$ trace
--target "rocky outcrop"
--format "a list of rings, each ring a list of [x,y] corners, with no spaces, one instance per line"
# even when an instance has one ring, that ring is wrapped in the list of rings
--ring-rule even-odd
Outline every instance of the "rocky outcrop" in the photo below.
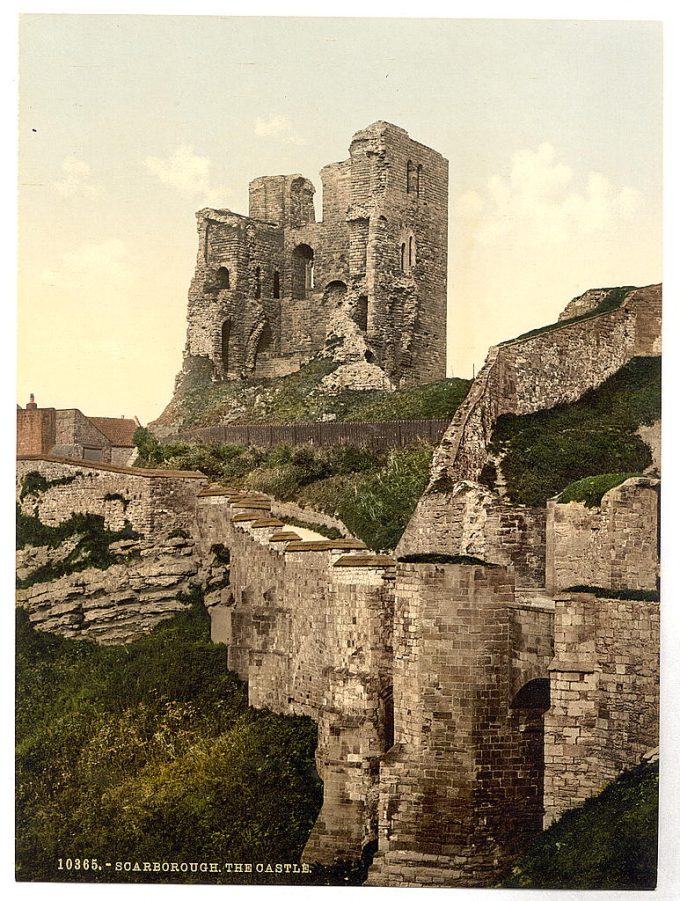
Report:
[[[199,559],[196,554],[194,540],[188,537],[167,535],[151,540],[127,540],[110,545],[119,561],[105,569],[89,568],[66,574],[54,580],[40,581],[17,591],[17,604],[25,608],[36,628],[71,638],[90,639],[102,644],[118,644],[131,641],[150,631],[163,620],[185,608],[187,595],[199,582]],[[26,580],[41,565],[63,561],[74,539],[55,549],[28,547],[18,553],[18,574]]]

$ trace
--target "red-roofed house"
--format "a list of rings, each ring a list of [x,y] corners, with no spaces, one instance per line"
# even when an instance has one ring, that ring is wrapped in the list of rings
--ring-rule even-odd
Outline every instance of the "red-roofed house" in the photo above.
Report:
[[[17,408],[17,455],[49,455],[122,465],[131,465],[137,455],[132,436],[139,425],[138,419],[102,417],[87,417],[77,408],[58,410],[54,408],[39,408],[32,397],[25,409]]]

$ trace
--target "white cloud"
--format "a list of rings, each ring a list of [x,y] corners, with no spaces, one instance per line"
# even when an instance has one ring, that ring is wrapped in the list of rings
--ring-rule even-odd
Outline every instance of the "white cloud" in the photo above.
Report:
[[[143,161],[147,170],[159,178],[162,183],[173,187],[183,194],[208,198],[213,198],[217,195],[224,196],[227,192],[222,188],[210,184],[212,163],[209,157],[196,155],[192,146],[182,145],[176,149],[174,153],[164,159],[156,157],[148,157]]]
[[[575,237],[607,232],[623,220],[631,220],[641,206],[641,194],[631,187],[614,188],[603,174],[591,172],[584,184],[578,185],[572,169],[557,159],[554,147],[546,142],[534,150],[525,149],[513,154],[509,176],[493,175],[483,192],[468,191],[456,201],[456,215],[462,222],[462,227],[472,230],[479,245],[517,244],[538,246],[563,244]]]
[[[60,180],[51,182],[54,189],[62,196],[66,198],[77,197],[93,197],[102,194],[104,188],[92,181],[91,169],[88,163],[80,159],[75,154],[65,158],[62,163],[62,170],[63,176]]]
[[[51,287],[66,288],[71,292],[76,293],[83,289],[91,292],[93,302],[102,294],[120,286],[131,274],[127,258],[127,247],[122,240],[116,238],[97,243],[93,242],[84,243],[74,250],[63,253],[60,262],[56,267],[43,270],[42,280]]]
[[[289,143],[299,145],[306,145],[306,140],[295,131],[290,120],[286,116],[275,114],[266,119],[259,118],[256,120],[254,129],[256,136],[273,137],[285,143]]]

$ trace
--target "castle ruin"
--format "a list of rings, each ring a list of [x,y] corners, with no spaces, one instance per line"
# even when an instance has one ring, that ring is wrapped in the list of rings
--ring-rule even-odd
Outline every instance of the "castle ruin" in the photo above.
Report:
[[[189,292],[185,370],[196,356],[210,359],[213,380],[282,376],[297,370],[322,349],[342,346],[342,361],[364,363],[364,384],[355,387],[402,387],[445,378],[446,362],[448,163],[439,153],[411,139],[404,129],[380,120],[353,135],[349,159],[325,166],[320,172],[323,189],[323,221],[316,222],[311,181],[299,174],[258,177],[249,184],[249,216],[226,210],[202,209],[197,213],[199,242],[196,269]]]

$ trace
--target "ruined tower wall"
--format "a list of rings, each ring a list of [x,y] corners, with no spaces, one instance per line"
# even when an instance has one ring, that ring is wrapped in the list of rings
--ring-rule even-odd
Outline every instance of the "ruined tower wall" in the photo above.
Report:
[[[347,217],[351,202],[351,182],[352,174],[351,159],[345,161],[331,164],[320,170],[323,192],[323,242],[324,254],[319,273],[319,284],[325,287],[329,282],[337,280],[347,285],[349,281],[349,258],[350,228]]]
[[[576,586],[589,585],[612,589],[656,590],[658,586],[659,568],[658,528],[659,524],[659,481],[653,479],[633,478],[607,492],[598,507],[590,508],[581,503],[573,502],[566,504],[549,501],[547,507],[547,522],[546,587],[551,593]]]
[[[570,594],[555,599],[555,656],[550,668],[551,707],[545,718],[545,826],[565,811],[579,805],[598,792],[625,769],[638,763],[644,753],[659,745],[659,602],[603,598],[593,594]]]
[[[453,564],[398,564],[395,606],[394,698],[395,710],[395,744],[380,764],[379,851],[369,874],[369,885],[486,885],[531,834],[540,830],[542,809],[542,709],[512,707],[511,661],[513,579],[504,569]]]
[[[404,130],[385,123],[377,123],[354,136],[350,149],[352,166],[352,211],[350,255],[353,271],[359,276],[365,271],[365,288],[368,299],[368,341],[386,372],[405,386],[446,377],[446,305],[448,162],[437,152],[410,139]]]
[[[348,359],[381,367],[393,384],[417,384],[445,377],[448,162],[438,153],[412,140],[402,128],[378,121],[354,136],[348,160],[326,166],[321,173],[324,191],[322,223],[315,222],[312,183],[300,175],[263,176],[250,183],[249,218],[223,210],[203,210],[199,214],[199,248],[196,271],[189,293],[188,333],[184,368],[197,356],[211,359],[215,379],[254,375],[276,377],[296,370],[323,348],[338,309],[359,328],[366,349],[358,350],[353,341],[347,349]],[[229,322],[228,360],[225,366],[222,326]],[[376,372],[364,375],[366,388],[375,386]],[[219,269],[229,270],[229,286],[220,281]]]

